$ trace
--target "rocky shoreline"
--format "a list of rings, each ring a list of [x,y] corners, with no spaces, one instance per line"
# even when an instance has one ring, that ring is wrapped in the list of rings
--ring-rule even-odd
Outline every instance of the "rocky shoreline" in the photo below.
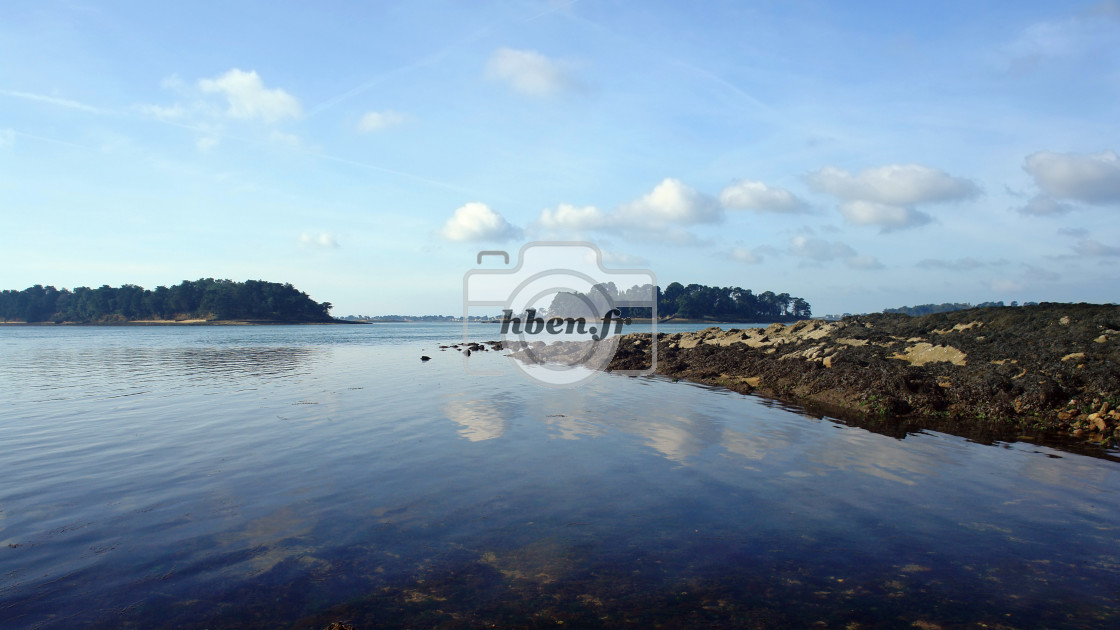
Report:
[[[1120,443],[1120,306],[1046,303],[1035,306],[974,309],[916,317],[880,314],[847,317],[835,322],[816,320],[744,330],[711,328],[693,333],[659,334],[657,373],[794,402],[810,408],[839,412],[861,423],[889,420],[900,427],[923,426],[968,435],[1042,434],[1066,436],[1103,447]],[[649,334],[623,336],[609,369],[634,369],[649,364]]]
[[[1096,449],[1120,445],[1120,306],[1045,303],[1035,306],[982,308],[916,317],[898,314],[855,315],[837,321],[809,320],[760,328],[723,330],[715,327],[692,333],[658,334],[657,374],[723,387],[742,393],[757,393],[884,433],[900,435],[920,429],[932,429],[986,441],[1013,438],[1076,443]],[[650,367],[650,335],[638,333],[622,336],[607,370],[636,370]],[[557,348],[558,357],[571,354],[570,349]]]

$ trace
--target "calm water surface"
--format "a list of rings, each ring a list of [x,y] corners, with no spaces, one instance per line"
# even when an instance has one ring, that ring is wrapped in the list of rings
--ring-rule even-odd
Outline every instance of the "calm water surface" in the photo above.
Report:
[[[455,324],[369,326],[80,328],[0,327],[0,627],[322,628],[332,621],[348,621],[359,628],[555,627],[1120,628],[1120,463],[1022,443],[983,445],[934,432],[888,438],[751,396],[656,378],[599,377],[577,390],[534,386],[492,351],[465,360],[505,374],[481,376],[465,369],[460,353],[437,348],[462,336]]]

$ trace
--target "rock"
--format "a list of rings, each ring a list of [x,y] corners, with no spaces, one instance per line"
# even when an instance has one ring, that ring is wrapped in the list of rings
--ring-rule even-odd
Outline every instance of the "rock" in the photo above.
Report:
[[[980,327],[984,325],[983,322],[978,321],[974,321],[969,323],[959,323],[955,325],[950,329],[942,329],[931,331],[935,334],[947,334],[971,329],[974,327]]]
[[[426,355],[422,355],[420,358],[421,361],[424,362],[431,360],[431,357],[430,357]]]
[[[1103,418],[1099,417],[1093,418],[1091,415],[1090,419],[1093,426],[1099,431],[1103,432],[1107,430],[1107,426]]]
[[[738,391],[748,386],[747,377],[766,383],[764,395],[852,414],[844,420],[859,424],[874,413],[873,431],[884,413],[907,426],[930,427],[965,436],[993,431],[1060,431],[1067,436],[1079,428],[1085,441],[1120,430],[1120,347],[1114,340],[1120,337],[1120,310],[1114,305],[1047,304],[1014,309],[993,307],[967,312],[911,317],[892,314],[872,314],[825,323],[811,322],[736,330],[659,334],[657,372],[667,376],[726,386]],[[651,338],[636,333],[621,342],[610,369],[633,370],[649,366]],[[1104,333],[1108,343],[1092,343]],[[875,403],[868,410],[863,403],[873,397]]]
[[[465,350],[464,355],[469,357],[471,354],[471,350],[468,348],[469,349]]]
[[[934,346],[929,343],[919,343],[906,349],[906,353],[897,353],[887,358],[909,361],[910,365],[921,366],[929,363],[946,362],[956,365],[962,366],[966,364],[966,354],[951,346]]]

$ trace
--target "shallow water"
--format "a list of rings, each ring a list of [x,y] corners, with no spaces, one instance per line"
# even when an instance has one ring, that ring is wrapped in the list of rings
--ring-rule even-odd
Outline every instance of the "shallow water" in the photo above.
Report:
[[[600,377],[575,390],[535,386],[493,351],[465,358],[436,346],[461,339],[457,324],[381,324],[366,326],[79,328],[17,327],[0,329],[0,627],[321,627],[340,619],[360,627],[803,627],[1117,627],[1120,604],[1120,464],[1023,443],[984,445],[939,433],[918,433],[896,440],[759,398],[658,378]],[[464,361],[501,374],[487,377],[464,369]]]

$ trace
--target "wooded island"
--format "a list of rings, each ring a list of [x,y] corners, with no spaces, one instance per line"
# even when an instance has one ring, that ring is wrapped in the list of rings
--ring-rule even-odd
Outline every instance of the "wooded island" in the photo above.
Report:
[[[317,302],[288,283],[283,284],[258,280],[240,282],[224,279],[205,278],[194,281],[186,280],[171,287],[159,286],[152,290],[129,284],[114,288],[107,285],[94,289],[87,287],[59,290],[52,286],[36,285],[21,291],[7,290],[0,292],[0,321],[30,323],[107,323],[235,320],[292,323],[329,322],[336,321],[328,314],[332,306],[329,302]]]

